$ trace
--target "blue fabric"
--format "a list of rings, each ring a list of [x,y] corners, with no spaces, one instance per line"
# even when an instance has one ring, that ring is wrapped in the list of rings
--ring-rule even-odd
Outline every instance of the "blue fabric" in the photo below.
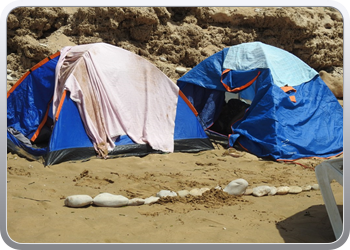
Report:
[[[250,87],[240,92],[241,97],[252,101],[243,118],[232,125],[233,134],[228,136],[229,146],[239,143],[243,148],[259,157],[271,157],[276,160],[293,160],[305,157],[328,157],[340,154],[343,150],[343,109],[333,94],[315,71],[293,55],[279,49],[260,43],[250,43],[234,46],[217,53],[207,58],[178,80],[179,87],[185,94],[197,109],[204,128],[208,128],[217,118],[221,111],[223,97],[215,92],[226,92],[221,82],[221,74],[227,68],[233,69],[224,75],[222,81],[232,89],[244,85],[251,80],[260,72],[259,77]],[[296,92],[291,91],[286,93],[279,86],[294,85]],[[256,49],[262,48],[263,54],[254,55]],[[285,61],[280,58],[276,61],[276,57],[285,56]],[[291,101],[290,96],[295,96],[296,102]]]
[[[60,113],[59,118],[56,123],[51,137],[50,146],[49,145],[50,151],[54,151],[71,148],[76,148],[93,147],[93,144],[85,131],[84,126],[75,102],[70,99],[68,92]],[[208,138],[196,117],[183,99],[179,96],[176,116],[175,121],[174,140]],[[118,138],[115,142],[115,146],[135,144],[126,134]]]
[[[23,143],[17,139],[17,138],[7,131],[7,138],[11,141],[18,147],[24,150],[30,154],[34,156],[41,156],[47,153],[48,152],[48,148],[35,148],[27,146]]]
[[[183,92],[198,112],[201,124],[205,129],[211,126],[218,117],[220,113],[222,105],[223,105],[225,92],[213,89],[208,89],[195,85],[189,84],[184,86],[182,90]]]
[[[174,140],[189,139],[202,139],[207,138],[207,136],[197,118],[193,113],[193,112],[184,100],[183,100],[180,95],[178,99],[177,110],[175,119]]]
[[[222,82],[226,84],[231,89],[239,88],[242,87],[252,80],[260,73],[264,70],[262,69],[253,69],[245,71],[238,70],[240,71],[232,71],[232,70],[222,76]],[[241,91],[240,92],[240,96],[242,99],[253,100],[255,96],[256,90],[256,81],[254,81],[251,86],[248,87]]]
[[[299,158],[316,156],[321,157],[329,157],[341,153],[343,149],[343,110],[339,103],[326,85],[318,75],[311,81],[295,87],[296,93],[291,94],[285,93],[279,88],[273,85],[265,91],[259,102],[254,102],[251,106],[246,114],[245,119],[237,122],[232,127],[235,137],[230,138],[230,146],[233,146],[236,140],[245,148],[260,157],[265,157],[270,156],[275,159],[281,159],[294,160]],[[290,102],[289,95],[295,95],[296,99],[296,103]],[[256,127],[259,123],[259,129]]]
[[[252,42],[250,43],[246,43],[230,47],[224,61],[223,66],[224,68],[231,69],[235,71],[246,71],[259,68],[264,69],[270,69],[274,84],[281,87],[287,84],[290,86],[295,86],[309,81],[315,77],[318,73],[297,57],[287,51],[259,42]]]
[[[14,91],[10,95],[7,99],[7,126],[14,128],[20,132],[28,138],[31,138],[37,129],[45,114],[53,94],[54,84],[55,67],[59,58],[56,57],[30,73]]]
[[[69,98],[69,93],[68,91],[57,121],[56,122],[52,133],[49,147],[51,151],[55,151],[70,148],[74,148],[93,147],[93,144],[90,139],[87,135],[85,131],[84,126],[77,107],[74,101]]]
[[[224,70],[223,65],[224,58],[225,58],[229,48],[226,48],[221,51],[216,53],[205,60],[201,62],[179,79],[178,78],[177,84],[179,87],[181,89],[189,83],[208,89],[212,89],[217,90],[226,91],[220,81],[221,74]]]

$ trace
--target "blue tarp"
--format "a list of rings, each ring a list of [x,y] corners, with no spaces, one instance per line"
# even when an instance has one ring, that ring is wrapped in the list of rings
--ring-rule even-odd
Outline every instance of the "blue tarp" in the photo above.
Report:
[[[227,91],[223,83],[232,89],[244,86],[259,74],[256,80],[248,87],[239,92],[241,97],[252,102],[242,119],[232,124],[232,133],[228,135],[228,145],[232,147],[237,143],[250,152],[260,157],[271,157],[276,160],[293,160],[306,157],[328,157],[340,154],[343,150],[343,110],[338,101],[327,86],[316,72],[298,58],[287,52],[280,49],[257,42],[252,42],[227,48],[207,58],[178,80],[178,85],[197,110],[203,126],[207,131],[219,117],[224,101],[224,93]],[[286,86],[292,86],[294,90],[285,92],[281,87]],[[223,74],[226,69],[231,69],[227,73]]]
[[[16,87],[7,99],[7,125],[12,127],[23,134],[25,136],[30,139],[33,135],[44,117],[53,94],[55,77],[55,68],[59,57],[55,57],[40,67],[33,71],[21,82],[20,87]]]

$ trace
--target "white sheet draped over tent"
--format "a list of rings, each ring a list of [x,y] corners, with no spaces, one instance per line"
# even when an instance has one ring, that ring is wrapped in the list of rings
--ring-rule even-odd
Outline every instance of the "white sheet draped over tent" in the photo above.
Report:
[[[55,90],[53,100],[53,112],[54,118],[64,89],[70,91],[70,97],[77,105],[87,133],[94,144],[95,149],[101,156],[106,157],[107,153],[114,148],[114,141],[121,135],[127,135],[135,142],[141,144],[148,143],[153,149],[172,153],[174,149],[174,132],[176,111],[179,88],[170,79],[151,63],[132,52],[110,45],[102,43],[64,47],[61,51],[61,55],[56,68]]]

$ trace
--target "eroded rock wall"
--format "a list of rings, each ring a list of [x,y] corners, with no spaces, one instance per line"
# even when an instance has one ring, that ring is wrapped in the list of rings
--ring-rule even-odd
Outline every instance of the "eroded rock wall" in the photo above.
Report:
[[[317,7],[266,7],[262,8],[244,7],[133,7],[93,7],[75,8],[53,7],[48,8],[40,7],[22,7],[13,10],[8,16],[8,31],[7,35],[8,43],[8,67],[11,71],[14,78],[18,77],[45,57],[51,55],[64,46],[97,42],[104,42],[119,46],[142,56],[152,62],[174,81],[182,75],[174,70],[179,66],[190,69],[209,56],[227,47],[245,42],[259,41],[282,48],[294,54],[318,71],[322,70],[331,71],[336,68],[343,66],[343,22],[341,14],[336,9]]]

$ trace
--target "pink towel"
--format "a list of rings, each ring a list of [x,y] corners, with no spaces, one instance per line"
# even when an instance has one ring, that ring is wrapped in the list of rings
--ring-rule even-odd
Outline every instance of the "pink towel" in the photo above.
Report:
[[[53,105],[53,114],[56,114],[62,91],[66,89],[70,92],[70,97],[77,105],[87,133],[93,142],[96,150],[101,157],[106,157],[109,151],[113,149],[115,140],[122,135],[127,135],[135,142],[141,144],[148,143],[153,149],[172,153],[174,149],[174,132],[176,111],[179,89],[170,79],[151,63],[137,55],[128,51],[108,44],[99,43],[93,44],[64,47],[56,67],[56,81]]]

